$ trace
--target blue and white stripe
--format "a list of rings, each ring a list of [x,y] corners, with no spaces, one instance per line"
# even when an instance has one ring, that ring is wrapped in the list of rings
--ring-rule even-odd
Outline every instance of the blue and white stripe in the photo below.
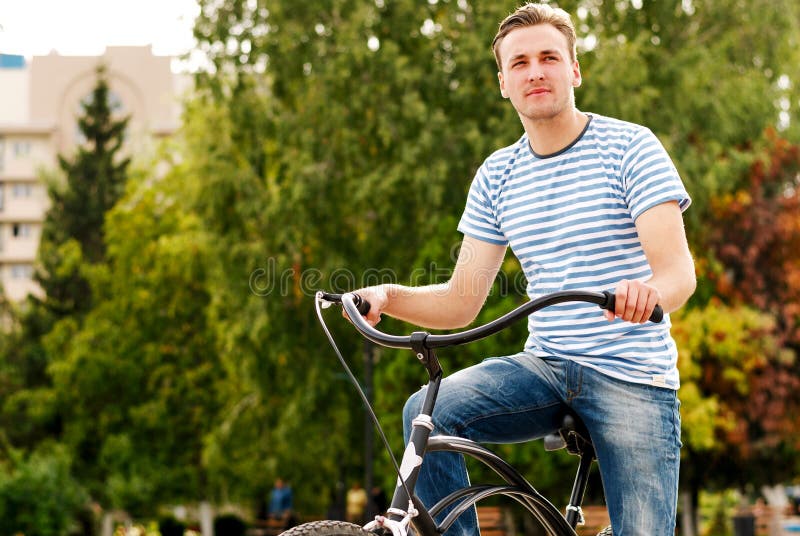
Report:
[[[637,217],[655,205],[675,200],[684,211],[691,201],[672,162],[658,139],[645,127],[594,114],[583,134],[570,146],[557,154],[544,157],[532,152],[526,134],[517,143],[493,153],[478,170],[471,186],[466,208],[458,227],[463,234],[491,243],[509,245],[519,260],[528,280],[527,292],[531,299],[559,290],[612,290],[621,279],[645,280],[653,276],[641,246],[634,223]],[[572,303],[553,306],[531,315],[526,350],[542,356],[557,356],[570,359],[622,380],[678,389],[677,349],[669,333],[669,317],[662,324],[633,324],[621,321],[607,322],[596,305]]]

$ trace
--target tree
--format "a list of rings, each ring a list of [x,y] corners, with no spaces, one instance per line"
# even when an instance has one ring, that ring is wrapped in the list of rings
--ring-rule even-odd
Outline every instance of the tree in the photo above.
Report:
[[[17,368],[21,381],[5,397],[2,420],[8,424],[9,439],[14,443],[32,446],[45,437],[59,434],[61,422],[49,388],[47,369],[53,358],[42,345],[43,339],[61,319],[67,321],[64,327],[80,322],[80,316],[91,308],[91,292],[87,277],[88,263],[99,263],[104,259],[103,224],[105,215],[123,193],[129,159],[119,155],[128,118],[116,119],[109,100],[109,89],[104,67],[97,68],[97,82],[90,96],[81,103],[82,111],[77,123],[85,143],[79,146],[73,160],[59,154],[59,164],[65,180],[52,180],[48,190],[52,205],[46,214],[38,254],[38,264],[34,277],[46,295],[41,298],[31,296],[16,314],[18,321],[17,329],[5,335],[14,344],[6,344],[4,359]]]
[[[354,419],[331,408],[344,396],[334,390],[335,368],[319,363],[320,341],[308,311],[310,273],[316,286],[336,286],[342,291],[366,283],[354,274],[368,273],[403,282],[442,281],[459,237],[454,230],[473,171],[490,151],[512,142],[522,131],[512,109],[497,96],[496,69],[488,47],[498,21],[517,4],[462,2],[310,2],[303,11],[286,2],[227,2],[204,2],[195,30],[200,49],[208,55],[212,68],[196,77],[201,96],[213,104],[214,118],[224,117],[225,154],[238,173],[211,183],[229,194],[251,191],[260,201],[226,196],[220,206],[203,205],[203,220],[219,231],[244,209],[257,215],[224,230],[241,247],[219,252],[230,275],[245,262],[256,262],[257,270],[286,277],[283,291],[266,284],[260,307],[232,285],[217,309],[228,348],[236,348],[248,374],[238,373],[250,392],[237,394],[241,428],[254,429],[246,424],[267,419],[270,441],[294,445],[326,419],[360,445],[360,408],[347,396]],[[792,2],[760,2],[758,9],[739,9],[734,3],[608,2],[572,1],[562,6],[576,14],[585,85],[576,92],[580,108],[649,124],[670,150],[696,203],[686,216],[693,247],[701,252],[711,198],[734,188],[726,178],[745,164],[751,143],[767,126],[782,124],[786,132],[797,132],[795,99],[785,108],[786,80],[797,80],[797,6]],[[403,354],[384,352],[376,376],[379,411],[396,430],[401,403],[422,377]],[[318,463],[335,451],[347,466],[360,464],[337,434],[322,450],[312,441],[305,457]],[[303,459],[278,447],[264,463],[270,469],[288,464],[299,474],[308,474]],[[336,479],[336,463],[328,463],[307,479],[315,490]],[[446,364],[452,370],[475,359],[461,352]],[[306,382],[313,378],[321,386],[319,398],[307,392]],[[512,308],[497,299],[484,313]],[[502,351],[502,343],[487,342],[486,354]],[[347,337],[345,348],[352,356],[360,346]],[[217,149],[208,139],[195,155]],[[696,303],[704,304],[712,293],[700,292]],[[300,490],[299,503],[314,505]],[[274,402],[256,410],[254,400]],[[253,261],[252,252],[260,247],[262,259]],[[386,329],[408,329],[390,321]],[[270,347],[265,357],[257,351],[263,345]],[[241,162],[253,172],[242,175]],[[221,178],[219,163],[211,175]],[[508,274],[518,272],[511,261]],[[239,229],[239,241],[229,230]]]
[[[609,0],[578,2],[579,25],[586,32],[590,48],[582,56],[584,84],[575,94],[579,106],[645,124],[657,134],[670,152],[693,199],[693,206],[685,215],[690,244],[699,252],[714,215],[709,212],[715,199],[740,187],[730,177],[745,177],[740,166],[746,163],[750,149],[767,128],[781,128],[786,139],[797,139],[800,134],[800,108],[797,104],[797,82],[800,78],[800,6],[791,0],[759,0],[743,4],[735,0],[721,0],[713,2],[687,2],[646,0],[628,3]]]
[[[123,194],[130,158],[120,154],[129,118],[116,119],[109,96],[109,88],[104,66],[98,66],[97,71],[97,82],[90,96],[81,103],[83,115],[78,118],[78,126],[84,139],[72,161],[59,154],[59,165],[66,179],[64,184],[54,183],[50,185],[49,194],[52,204],[45,217],[39,252],[40,266],[34,277],[46,294],[45,305],[58,318],[76,312],[85,312],[91,304],[88,285],[80,270],[81,262],[98,263],[105,259],[104,217]]]
[[[714,258],[724,266],[725,270],[713,275],[719,295],[730,301],[749,304],[773,315],[777,320],[781,343],[795,351],[800,350],[800,252],[800,154],[800,146],[780,136],[773,130],[768,130],[764,139],[754,150],[753,162],[746,174],[747,180],[736,190],[713,201],[710,206],[717,223],[707,236],[707,245]]]
[[[770,321],[769,338],[773,343],[759,352],[753,352],[741,366],[739,386],[746,386],[744,392],[728,393],[723,402],[734,410],[738,423],[725,441],[734,454],[726,453],[728,459],[744,465],[759,460],[757,475],[746,472],[753,480],[772,476],[794,462],[793,450],[800,447],[800,438],[797,434],[797,418],[800,408],[797,355],[800,350],[800,203],[800,148],[768,130],[765,142],[755,150],[755,158],[740,189],[716,200],[711,206],[716,222],[706,244],[711,257],[720,263],[720,269],[710,273],[709,278],[715,283],[718,296],[734,307],[758,309]]]
[[[0,435],[0,447],[4,449],[3,456],[0,460],[0,531],[4,534],[35,534],[45,536],[57,536],[66,534],[74,528],[76,519],[82,516],[86,517],[87,497],[86,492],[70,473],[70,455],[62,448],[44,444],[29,456],[8,446],[4,437]]]
[[[310,479],[308,490],[327,485],[338,477],[340,461],[356,468],[362,462],[341,436],[323,445],[311,442],[308,459],[298,460],[293,449],[280,449],[279,445],[292,445],[332,422],[355,438],[362,436],[358,398],[341,388],[333,361],[320,361],[320,334],[310,317],[311,299],[305,275],[317,270],[327,287],[335,271],[347,265],[348,273],[337,284],[354,287],[354,274],[376,267],[402,267],[410,272],[424,245],[441,230],[437,221],[447,213],[448,228],[454,228],[454,210],[441,208],[463,204],[467,182],[488,142],[479,135],[483,125],[465,111],[481,112],[469,102],[479,98],[483,84],[494,76],[490,70],[475,82],[472,65],[491,65],[491,55],[473,53],[484,45],[474,38],[457,47],[447,36],[478,23],[468,10],[441,9],[430,5],[421,10],[407,1],[381,7],[358,2],[310,5],[303,12],[281,3],[251,8],[243,3],[228,2],[204,8],[196,30],[202,47],[211,53],[216,77],[199,77],[198,84],[236,126],[220,130],[236,142],[228,153],[244,159],[256,175],[239,184],[253,185],[264,207],[234,234],[219,225],[252,203],[247,198],[227,207],[202,206],[203,220],[237,244],[247,240],[261,248],[260,258],[233,259],[234,247],[220,253],[231,274],[273,263],[275,274],[292,274],[284,291],[253,299],[248,289],[233,288],[218,305],[229,345],[240,350],[235,357],[257,373],[242,377],[238,385],[249,386],[258,379],[251,392],[236,395],[241,400],[260,400],[262,407],[248,405],[251,416],[260,412],[273,447],[265,467],[288,467]],[[246,54],[214,54],[214,43],[231,39],[250,51]],[[399,212],[372,199],[394,199],[418,210]],[[318,493],[303,495],[302,488],[297,500],[320,503]],[[324,471],[311,472],[305,464],[325,460]],[[437,252],[448,255],[452,242],[438,245]],[[366,247],[379,230],[389,236]],[[351,334],[346,345],[352,351],[360,346]],[[461,126],[457,131],[448,127],[455,113]],[[315,415],[314,421],[295,419],[296,415]],[[246,109],[251,117],[244,121],[237,111]],[[258,350],[266,345],[270,350],[266,360]],[[410,225],[420,230],[419,235],[404,232]],[[313,378],[319,387],[311,392],[307,384]],[[239,413],[240,422],[250,422],[247,413]],[[257,72],[266,61],[269,65],[263,75]],[[280,30],[262,34],[266,25]],[[259,151],[252,152],[253,142],[259,141]],[[421,30],[427,19],[432,30]],[[405,374],[414,385],[416,375]],[[215,189],[224,183],[211,181]]]
[[[151,515],[162,502],[205,500],[206,478],[202,461],[203,441],[215,418],[218,383],[222,374],[215,357],[214,342],[205,311],[209,301],[207,239],[195,214],[184,210],[176,185],[176,177],[181,177],[179,167],[154,183],[148,174],[138,174],[130,181],[128,194],[107,214],[104,243],[108,262],[94,267],[88,276],[95,302],[79,327],[59,325],[44,340],[49,353],[56,356],[49,368],[56,399],[62,409],[63,429],[62,441],[75,453],[75,472],[102,505],[123,509],[135,515]]]

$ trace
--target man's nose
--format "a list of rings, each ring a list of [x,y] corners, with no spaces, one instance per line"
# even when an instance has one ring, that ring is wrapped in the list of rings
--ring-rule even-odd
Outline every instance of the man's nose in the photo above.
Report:
[[[540,66],[533,64],[529,70],[528,76],[529,80],[544,80],[544,75],[543,71]]]

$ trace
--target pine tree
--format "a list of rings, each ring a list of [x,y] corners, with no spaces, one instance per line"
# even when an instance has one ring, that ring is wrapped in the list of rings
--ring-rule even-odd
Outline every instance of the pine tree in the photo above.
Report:
[[[51,186],[49,193],[52,204],[45,218],[39,252],[40,265],[35,276],[46,295],[44,305],[58,318],[74,313],[88,310],[91,303],[89,285],[80,272],[82,262],[96,263],[104,261],[105,249],[103,225],[105,215],[123,194],[130,158],[119,156],[129,118],[118,119],[114,117],[105,67],[101,65],[97,70],[97,82],[91,95],[81,104],[83,114],[78,119],[79,129],[85,141],[79,146],[73,160],[59,154],[59,166],[66,178],[65,184]]]

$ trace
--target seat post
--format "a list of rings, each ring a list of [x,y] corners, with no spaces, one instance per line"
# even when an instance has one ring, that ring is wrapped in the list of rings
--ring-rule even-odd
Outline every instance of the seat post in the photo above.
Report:
[[[572,490],[569,503],[567,507],[566,518],[569,525],[574,528],[580,523],[584,522],[581,506],[588,483],[590,469],[594,458],[594,453],[592,448],[587,452],[583,452],[580,456],[580,462]]]

